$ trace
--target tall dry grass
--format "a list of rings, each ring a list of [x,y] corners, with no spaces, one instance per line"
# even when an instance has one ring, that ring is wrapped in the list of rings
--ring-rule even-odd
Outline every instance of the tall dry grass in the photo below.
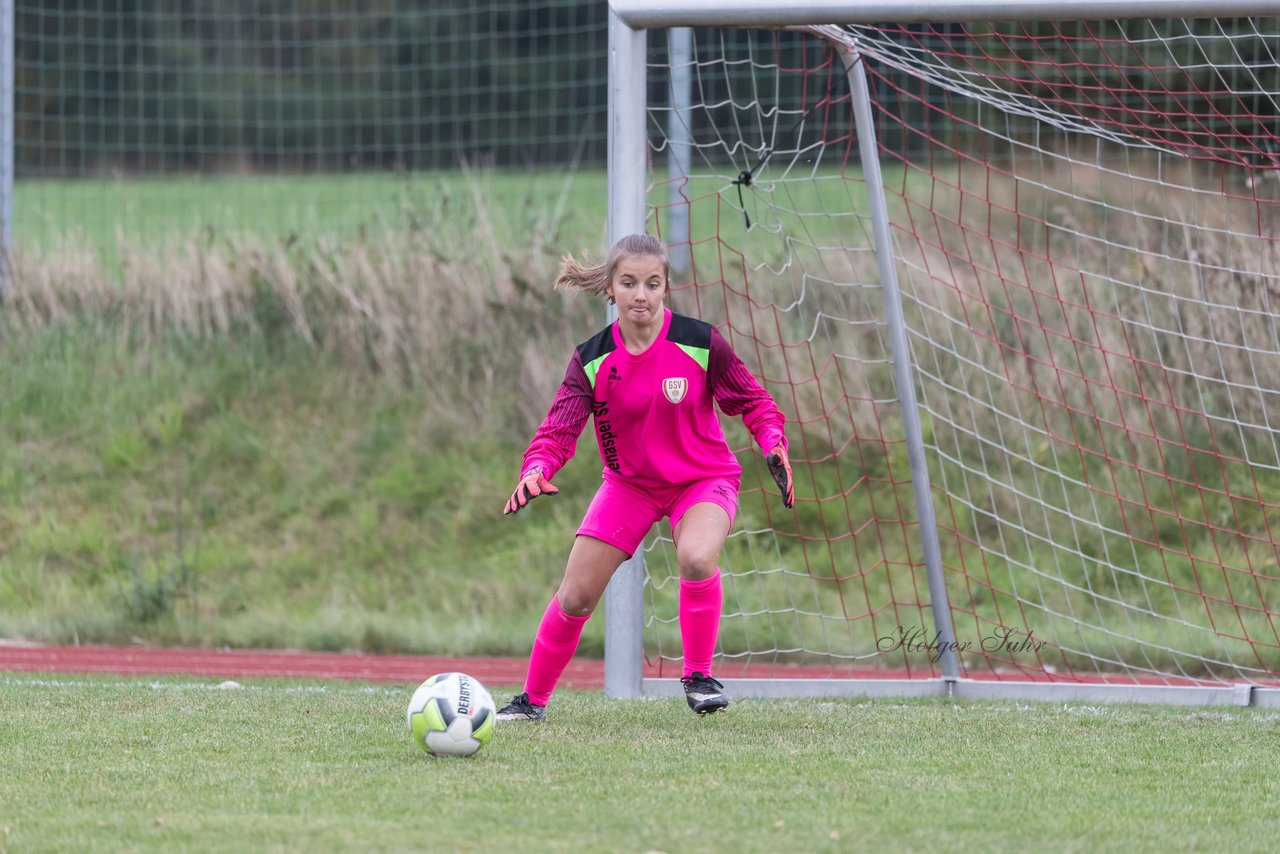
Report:
[[[984,547],[958,560],[967,582],[957,593],[963,610],[994,620],[991,602],[1005,598],[1006,613],[1047,625],[1065,615],[1118,614],[1087,642],[1068,624],[1062,633],[1083,659],[1109,656],[1110,635],[1148,648],[1148,657],[1202,643],[1207,657],[1274,668],[1278,653],[1273,628],[1280,605],[1280,445],[1280,266],[1272,200],[1259,197],[1243,182],[1192,164],[1134,157],[1120,163],[1044,159],[1027,168],[993,169],[963,165],[936,186],[928,202],[905,197],[917,227],[901,258],[920,381],[947,499],[943,516],[964,556],[971,542]]]
[[[170,248],[121,244],[119,270],[107,266],[99,255],[84,248],[16,254],[1,322],[9,335],[28,335],[85,322],[108,326],[142,354],[176,339],[210,340],[241,335],[288,337],[371,381],[394,383],[424,397],[441,426],[464,430],[495,423],[521,433],[542,416],[549,395],[561,378],[571,346],[604,317],[598,301],[569,299],[551,290],[559,258],[550,246],[534,244],[515,252],[503,251],[491,236],[478,235],[475,247],[457,247],[447,256],[420,232],[385,230],[348,242],[270,242],[243,235],[213,246],[194,239]]]
[[[1046,431],[1098,452],[1161,466],[1166,443],[1208,451],[1272,445],[1272,425],[1280,424],[1280,254],[1271,220],[1276,203],[1253,198],[1239,186],[1225,193],[1222,179],[1187,167],[1181,175],[1153,165],[1124,168],[1059,160],[1027,174],[963,168],[953,186],[940,188],[927,210],[906,199],[927,227],[907,248],[903,260],[921,334],[920,348],[942,381],[988,404],[967,411],[1037,412]],[[1274,449],[1254,462],[1280,470]],[[993,427],[975,415],[964,425],[977,432]],[[1068,423],[1079,416],[1094,423],[1092,432]]]
[[[1216,657],[1246,666],[1279,655],[1272,628],[1280,611],[1280,265],[1273,202],[1240,180],[1199,166],[1131,156],[1118,164],[1049,157],[1007,164],[930,160],[931,173],[907,177],[890,203],[911,353],[944,551],[958,616],[985,629],[1011,619],[1057,643],[1061,659],[1105,670],[1126,657],[1199,673],[1217,666],[1178,658]],[[915,515],[880,277],[864,213],[861,230],[844,221],[795,216],[797,230],[730,232],[694,245],[699,277],[684,299],[726,325],[749,364],[763,377],[792,419],[800,490],[820,500],[777,527],[773,542],[796,546],[808,575],[835,579],[843,609],[852,599],[923,622],[923,560],[910,527]]]

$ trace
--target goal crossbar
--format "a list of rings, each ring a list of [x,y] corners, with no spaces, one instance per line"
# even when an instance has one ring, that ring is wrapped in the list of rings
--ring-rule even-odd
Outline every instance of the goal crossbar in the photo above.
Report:
[[[1209,11],[1204,0],[1065,0],[1056,3],[1043,0],[875,0],[854,3],[843,0],[708,0],[695,4],[682,0],[611,0],[610,7],[621,21],[633,29],[706,26],[761,27],[803,25],[876,23],[881,21],[943,23],[969,21],[1039,21],[1081,19],[1123,19],[1153,17],[1201,17],[1211,12],[1214,17],[1280,15],[1280,3],[1275,0],[1218,0]]]

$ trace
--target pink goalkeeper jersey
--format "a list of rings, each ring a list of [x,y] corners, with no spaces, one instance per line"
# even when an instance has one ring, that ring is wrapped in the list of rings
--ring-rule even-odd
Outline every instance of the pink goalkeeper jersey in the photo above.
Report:
[[[729,448],[712,402],[728,416],[741,416],[764,454],[784,440],[785,417],[718,331],[708,323],[667,310],[659,337],[643,354],[633,355],[624,346],[616,321],[576,348],[548,412],[525,454],[522,474],[539,465],[549,480],[571,458],[589,415],[593,417],[605,478],[620,479],[638,487],[674,485],[714,476],[740,476],[742,469]]]

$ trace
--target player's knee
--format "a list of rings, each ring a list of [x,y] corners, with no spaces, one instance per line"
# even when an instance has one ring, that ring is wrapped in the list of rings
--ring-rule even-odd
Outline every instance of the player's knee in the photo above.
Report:
[[[557,595],[559,605],[563,612],[572,616],[590,616],[597,604],[579,591],[561,589]]]
[[[677,561],[681,577],[691,581],[699,581],[710,577],[718,571],[718,557],[713,554],[678,554]]]

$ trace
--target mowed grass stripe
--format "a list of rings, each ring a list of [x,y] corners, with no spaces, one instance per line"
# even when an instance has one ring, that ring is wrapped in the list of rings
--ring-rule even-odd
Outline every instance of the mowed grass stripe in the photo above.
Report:
[[[0,682],[0,813],[0,848],[11,850],[185,849],[190,850],[551,850],[657,851],[1036,850],[1271,850],[1279,825],[1280,785],[1272,767],[1280,716],[1266,709],[1194,710],[1161,707],[740,699],[724,714],[699,719],[680,700],[612,701],[597,693],[559,692],[546,725],[502,725],[490,746],[469,759],[434,759],[411,746],[403,713],[412,689],[342,683],[244,682],[246,690],[191,690],[191,680],[54,679],[13,675]],[[515,686],[489,686],[498,697]]]

